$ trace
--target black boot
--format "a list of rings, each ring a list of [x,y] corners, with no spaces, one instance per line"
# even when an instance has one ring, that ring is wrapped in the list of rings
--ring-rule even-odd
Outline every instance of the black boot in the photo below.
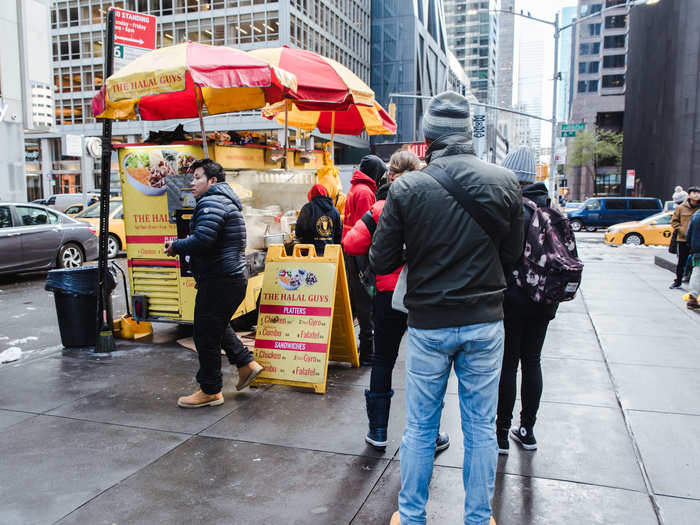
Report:
[[[360,366],[372,366],[373,362],[374,354],[374,348],[373,339],[372,338],[368,339],[362,340],[361,339],[359,349],[359,356]]]
[[[391,398],[394,394],[393,390],[387,393],[374,393],[365,389],[366,407],[369,423],[369,431],[364,440],[377,449],[383,450],[387,444],[387,433],[388,421],[390,410]]]

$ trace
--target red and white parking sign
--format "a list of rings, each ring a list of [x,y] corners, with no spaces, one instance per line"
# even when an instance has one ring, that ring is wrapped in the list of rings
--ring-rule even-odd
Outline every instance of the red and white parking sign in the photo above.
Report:
[[[137,47],[148,50],[152,50],[156,48],[156,17],[135,12],[124,10],[117,8],[111,8],[115,13],[115,25],[114,42],[118,45],[125,45],[133,47]]]

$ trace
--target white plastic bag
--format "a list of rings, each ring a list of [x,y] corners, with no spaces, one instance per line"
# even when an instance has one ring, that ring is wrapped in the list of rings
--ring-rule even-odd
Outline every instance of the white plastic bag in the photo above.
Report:
[[[392,309],[405,313],[409,313],[404,304],[404,300],[407,289],[407,274],[408,268],[405,264],[399,275],[392,297]]]

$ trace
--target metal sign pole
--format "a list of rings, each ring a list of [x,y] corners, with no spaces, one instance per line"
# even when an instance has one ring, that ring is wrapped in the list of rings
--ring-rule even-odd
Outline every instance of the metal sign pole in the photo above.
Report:
[[[98,279],[97,302],[98,306],[97,317],[97,328],[95,352],[100,353],[110,352],[116,349],[113,334],[113,324],[110,295],[107,291],[105,284],[105,280],[108,270],[107,264],[108,248],[109,213],[111,161],[112,120],[106,117],[103,121],[102,135],[100,205],[98,271]],[[115,15],[114,11],[110,9],[107,14],[106,43],[106,48],[104,68],[104,76],[105,82],[113,73],[114,39]]]

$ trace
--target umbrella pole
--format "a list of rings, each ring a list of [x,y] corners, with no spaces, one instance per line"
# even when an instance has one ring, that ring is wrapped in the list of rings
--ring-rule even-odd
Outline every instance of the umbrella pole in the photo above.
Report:
[[[333,163],[333,165],[335,160],[334,155],[334,137],[335,115],[335,111],[333,111],[332,114],[331,133],[330,137],[331,149],[331,159]]]
[[[198,115],[202,137],[202,142],[205,158],[209,158],[208,146],[206,136],[204,123],[202,113],[202,108],[201,89],[197,98],[197,103]]]
[[[284,168],[288,170],[288,148],[289,144],[288,121],[288,108],[289,102],[285,102],[285,112],[284,133],[285,141],[284,148],[285,152],[284,157]]]

